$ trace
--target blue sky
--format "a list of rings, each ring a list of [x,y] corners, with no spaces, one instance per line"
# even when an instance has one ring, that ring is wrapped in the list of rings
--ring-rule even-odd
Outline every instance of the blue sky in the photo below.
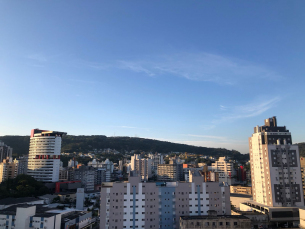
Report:
[[[135,136],[203,146],[235,149],[248,154],[248,140],[255,125],[262,125],[265,118],[277,116],[279,125],[286,125],[291,132],[294,142],[304,142],[304,119],[305,25],[305,1],[125,1],[23,1],[1,1],[0,6],[0,78],[1,90],[0,135],[29,135],[31,129],[36,128],[65,131],[69,134],[80,135]]]

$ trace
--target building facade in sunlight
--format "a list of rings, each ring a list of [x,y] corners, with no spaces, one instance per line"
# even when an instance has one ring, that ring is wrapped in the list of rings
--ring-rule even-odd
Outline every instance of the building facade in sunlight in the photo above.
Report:
[[[29,150],[28,167],[27,174],[30,175],[39,181],[46,182],[55,182],[59,180],[60,159],[61,149],[62,136],[67,134],[63,132],[42,130],[37,129],[33,129],[31,132],[30,145]]]
[[[249,142],[251,166],[252,188],[253,192],[253,200],[261,204],[273,207],[283,207],[304,206],[304,201],[302,189],[302,180],[301,176],[299,152],[298,145],[292,145],[291,133],[287,130],[285,126],[279,127],[277,124],[276,116],[265,120],[265,126],[258,126],[254,128],[254,134],[249,138]]]
[[[141,182],[141,176],[133,170],[130,174],[128,182],[107,182],[103,183],[101,188],[100,229],[141,228],[166,228],[170,229],[179,228],[179,220],[180,216],[207,216],[210,211],[214,211],[218,216],[231,214],[230,195],[229,185],[225,184],[220,184],[217,182],[204,182],[204,178],[197,170],[190,174],[190,182]]]

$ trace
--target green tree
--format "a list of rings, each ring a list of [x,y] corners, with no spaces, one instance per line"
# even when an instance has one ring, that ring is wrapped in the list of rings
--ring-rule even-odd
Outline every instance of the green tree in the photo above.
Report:
[[[0,184],[0,199],[11,197],[16,197],[14,198],[23,197],[35,197],[49,193],[49,189],[42,183],[37,181],[32,177],[24,174],[22,174],[17,176],[17,177],[13,179],[9,179],[5,181]]]

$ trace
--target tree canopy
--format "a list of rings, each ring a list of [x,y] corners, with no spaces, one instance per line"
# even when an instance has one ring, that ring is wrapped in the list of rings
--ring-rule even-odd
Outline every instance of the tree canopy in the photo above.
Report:
[[[41,195],[43,195],[49,193],[49,189],[41,182],[39,182],[29,175],[22,174],[17,176],[17,177],[13,179],[9,179],[5,181],[0,184],[0,199],[11,197],[19,198],[20,197],[35,197]]]

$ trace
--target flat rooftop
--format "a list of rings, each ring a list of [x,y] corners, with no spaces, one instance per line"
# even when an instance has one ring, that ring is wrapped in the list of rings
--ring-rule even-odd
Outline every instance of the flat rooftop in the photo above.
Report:
[[[0,201],[0,205],[6,205],[19,204],[28,202],[41,201],[42,201],[41,199],[33,197],[25,197],[21,198],[9,198],[1,199]]]
[[[62,221],[67,221],[72,220],[79,217],[80,216],[87,214],[89,213],[84,211],[79,212],[81,211],[75,211],[72,213],[68,213],[67,215],[63,215],[62,217]]]
[[[55,208],[50,208],[48,207],[44,204],[37,204],[33,205],[27,204],[19,204],[8,207],[2,210],[0,210],[0,214],[12,215],[16,215],[17,208],[27,208],[35,206],[36,208],[36,215],[39,214],[43,214],[47,211],[53,210]]]
[[[247,219],[251,220],[250,219],[242,215],[219,215],[215,216],[211,215],[203,215],[201,216],[181,216],[180,218],[184,220],[191,220],[208,219]]]

